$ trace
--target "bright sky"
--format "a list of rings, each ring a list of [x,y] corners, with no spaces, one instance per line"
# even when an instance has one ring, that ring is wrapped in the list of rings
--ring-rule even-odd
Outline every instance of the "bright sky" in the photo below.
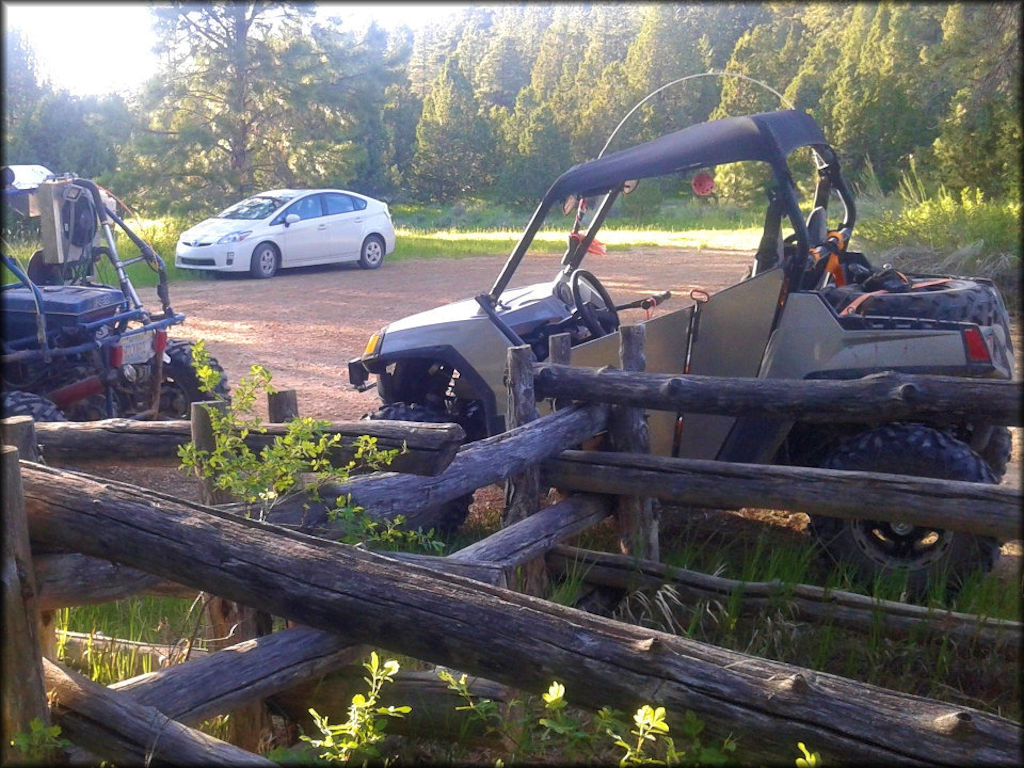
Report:
[[[19,29],[34,51],[40,75],[58,89],[65,89],[76,95],[103,94],[113,92],[125,93],[136,90],[146,79],[156,73],[158,60],[152,49],[155,42],[151,13],[147,4],[139,2],[115,3],[45,3],[4,0],[3,5],[3,30]],[[383,26],[407,25],[413,27],[435,21],[458,8],[459,4],[417,3],[370,3],[318,3],[318,18],[337,16],[346,19],[348,28],[357,28],[374,18]]]

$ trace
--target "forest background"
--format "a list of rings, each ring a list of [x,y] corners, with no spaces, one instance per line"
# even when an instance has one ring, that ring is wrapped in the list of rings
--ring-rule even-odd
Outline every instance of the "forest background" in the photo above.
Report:
[[[417,28],[348,30],[343,17],[320,23],[309,4],[251,2],[154,5],[161,68],[138,93],[86,98],[55,89],[38,75],[32,50],[15,29],[5,32],[4,154],[6,163],[37,163],[98,180],[147,216],[208,214],[248,194],[276,187],[343,187],[400,203],[482,200],[520,206],[536,200],[561,170],[598,154],[620,119],[644,96],[672,80],[699,73],[726,72],[762,81],[818,120],[854,182],[886,195],[910,178],[934,188],[1019,204],[1021,161],[1019,3],[908,4],[902,3],[501,4],[467,7],[441,23]],[[780,108],[779,97],[739,77],[699,77],[666,89],[646,103],[616,137],[609,152],[706,119]],[[720,199],[760,196],[759,180],[721,171],[715,178]]]

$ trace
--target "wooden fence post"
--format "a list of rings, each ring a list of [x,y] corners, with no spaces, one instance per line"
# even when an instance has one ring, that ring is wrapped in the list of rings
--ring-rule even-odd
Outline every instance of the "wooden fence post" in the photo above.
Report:
[[[658,521],[653,499],[641,496],[624,496],[619,499],[617,511],[621,549],[624,554],[631,554],[640,559],[659,560]],[[650,436],[644,408],[613,405],[610,418],[609,433],[613,449],[617,451],[646,454],[650,452]],[[629,325],[620,327],[620,358],[622,371],[642,371],[647,367],[644,353],[645,331],[644,325]]]
[[[209,410],[216,410],[221,413],[225,413],[230,405],[225,400],[195,402],[191,403],[191,439],[197,450],[212,451],[215,447],[215,442]],[[200,500],[205,505],[215,505],[229,503],[234,500],[227,491],[214,488],[215,477],[204,478],[200,476]]]
[[[40,459],[34,419],[30,416],[20,415],[5,418],[0,421],[3,445],[16,447],[20,458],[37,463]],[[42,654],[48,658],[56,660],[57,651],[56,636],[56,616],[53,610],[38,610],[38,637]]]
[[[217,650],[270,631],[268,615],[257,610],[217,596],[210,596],[206,606],[207,626],[207,645],[210,650]],[[258,752],[262,739],[262,733],[270,726],[269,715],[263,702],[255,702],[232,712],[228,724],[228,741],[252,752]],[[226,401],[194,402],[191,407],[191,429],[192,441],[197,449],[211,451],[215,446],[210,409],[225,413],[229,405]],[[200,494],[202,503],[209,506],[229,503],[235,500],[227,491],[214,488],[214,477],[200,479]]]
[[[23,415],[5,417],[0,422],[0,429],[2,429],[2,445],[17,447],[20,458],[28,461],[39,462],[39,449],[35,432],[35,422],[31,416]]]
[[[268,420],[272,423],[285,423],[297,418],[299,414],[296,390],[281,390],[268,393]]]
[[[570,365],[571,361],[571,335],[567,333],[560,333],[549,337],[549,350],[547,362],[555,364]],[[561,408],[572,401],[564,397],[551,398],[551,408],[553,411]]]
[[[48,727],[50,720],[45,688],[39,634],[40,630],[34,578],[17,448],[4,445],[2,449],[2,474],[3,554],[2,571],[4,628],[2,635],[2,723],[3,743],[0,752],[3,764],[26,759],[9,743],[16,734],[29,731],[32,720],[37,718]]]
[[[508,430],[532,421],[540,417],[536,406],[533,379],[534,355],[529,344],[509,348],[507,353],[506,386],[508,401]],[[539,507],[541,491],[538,466],[534,465],[525,469],[520,473],[509,476],[506,481],[506,505],[502,517],[502,527],[507,527],[537,512]],[[525,593],[540,596],[547,593],[548,582],[543,557],[521,565],[522,589]]]

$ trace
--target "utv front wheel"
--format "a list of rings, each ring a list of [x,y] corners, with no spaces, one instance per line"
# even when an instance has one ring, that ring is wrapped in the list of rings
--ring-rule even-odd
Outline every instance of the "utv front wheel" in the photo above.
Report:
[[[453,419],[448,415],[435,409],[415,403],[395,403],[386,405],[365,417],[372,420],[396,420],[426,423],[453,423]],[[431,511],[432,527],[443,537],[455,532],[467,517],[470,505],[473,501],[473,494],[469,493],[442,504]]]
[[[25,415],[30,416],[37,422],[67,421],[66,417],[57,405],[50,400],[34,393],[19,391],[11,391],[3,394],[2,405],[2,417]]]
[[[931,584],[945,582],[948,593],[956,592],[971,571],[991,569],[999,555],[999,544],[992,538],[902,523],[865,520],[845,520],[811,515],[810,529],[829,554],[838,561],[849,564],[860,579],[870,583],[880,576],[892,575],[905,578],[908,594],[918,597],[924,595]],[[938,430],[916,424],[895,424],[867,431],[847,439],[828,456],[823,466],[832,469],[865,471],[989,483],[998,482],[984,461],[965,444]]]
[[[160,416],[172,419],[190,419],[191,403],[220,399],[228,401],[229,397],[226,375],[217,360],[211,356],[208,364],[216,371],[220,373],[220,380],[212,393],[203,391],[193,363],[193,342],[181,340],[169,340],[165,351],[170,361],[163,364],[163,377],[160,396]]]

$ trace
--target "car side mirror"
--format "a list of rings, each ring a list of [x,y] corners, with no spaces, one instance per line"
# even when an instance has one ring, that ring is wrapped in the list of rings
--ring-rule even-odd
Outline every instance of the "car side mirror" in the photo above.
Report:
[[[301,220],[301,218],[298,214],[294,213],[289,213],[284,220],[285,225],[289,226]]]

